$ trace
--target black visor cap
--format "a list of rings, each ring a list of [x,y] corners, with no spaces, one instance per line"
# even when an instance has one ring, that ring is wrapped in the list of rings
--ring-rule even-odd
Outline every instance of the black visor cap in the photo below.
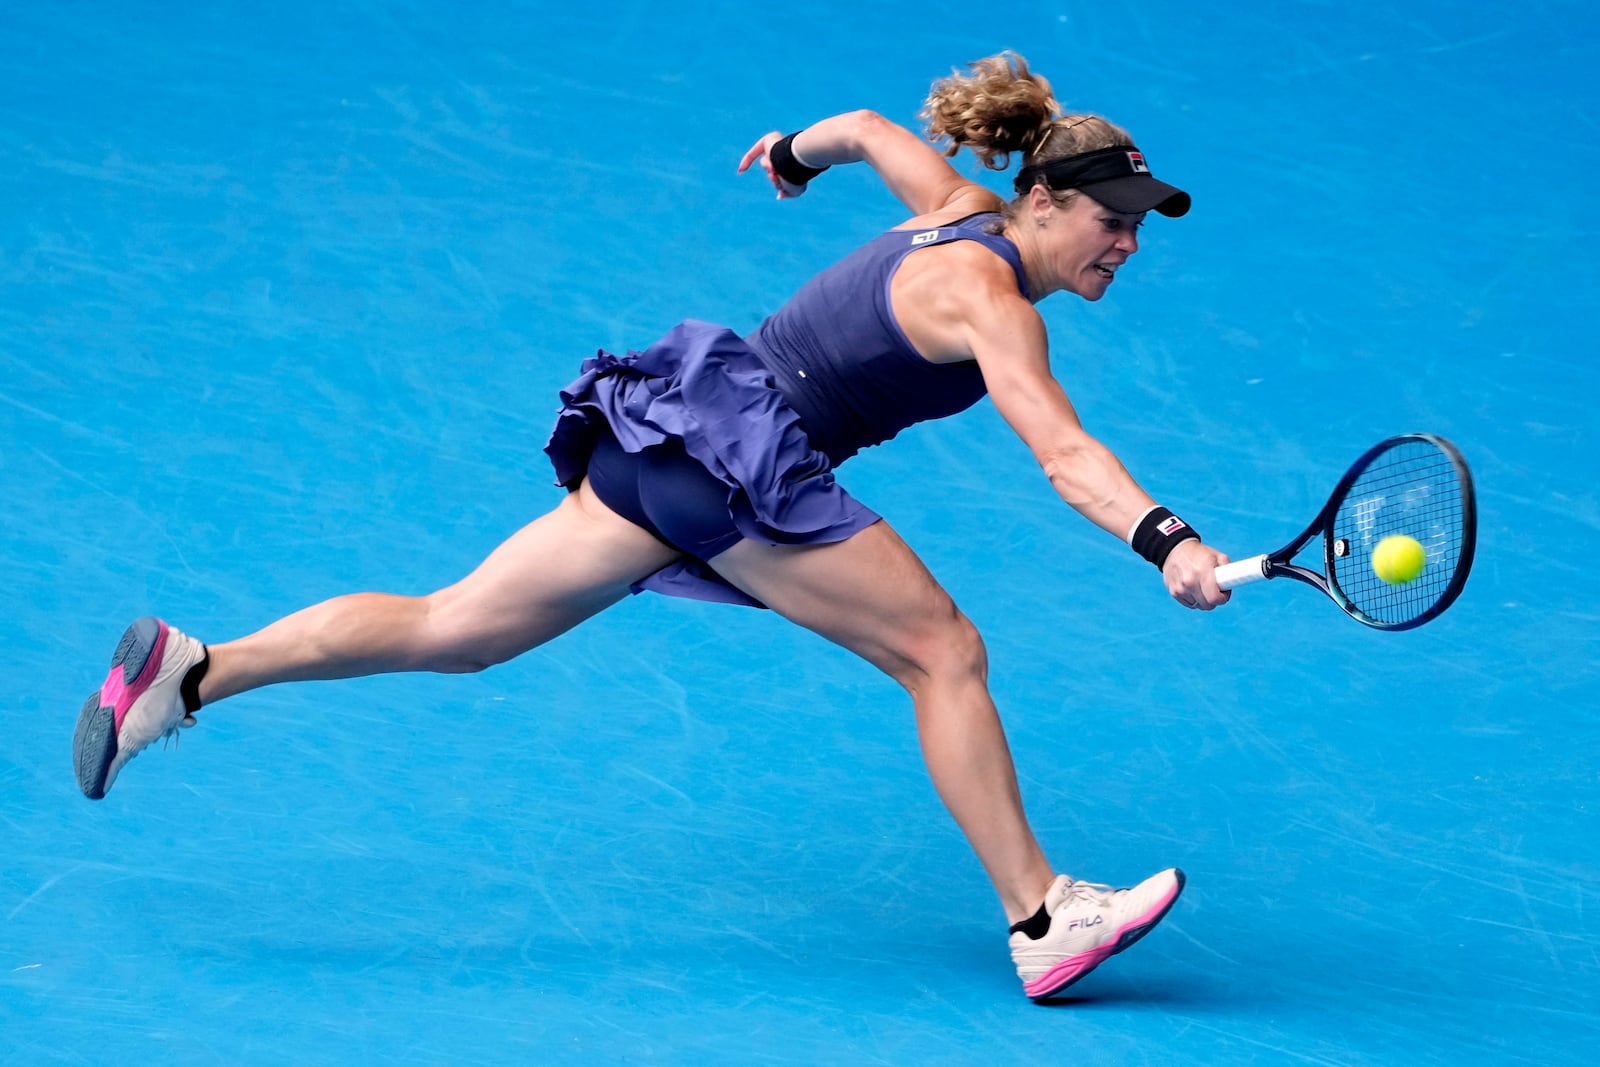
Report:
[[[1053,190],[1078,189],[1114,212],[1136,214],[1153,210],[1164,216],[1176,218],[1185,215],[1191,207],[1191,195],[1153,177],[1141,153],[1134,145],[1120,145],[1025,167],[1018,173],[1015,185],[1020,194],[1041,181]]]

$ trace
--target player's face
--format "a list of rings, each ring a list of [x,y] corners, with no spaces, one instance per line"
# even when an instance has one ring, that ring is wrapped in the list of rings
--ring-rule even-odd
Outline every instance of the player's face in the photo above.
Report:
[[[1062,280],[1062,288],[1091,301],[1099,300],[1111,285],[1118,270],[1138,249],[1137,229],[1143,224],[1145,213],[1123,214],[1109,209],[1081,191],[1065,209],[1058,209],[1051,257]]]

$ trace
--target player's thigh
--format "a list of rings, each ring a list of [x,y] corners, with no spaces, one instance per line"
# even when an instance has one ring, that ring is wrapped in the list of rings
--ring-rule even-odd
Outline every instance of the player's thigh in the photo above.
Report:
[[[977,631],[915,553],[886,522],[880,521],[840,543],[810,546],[775,546],[744,539],[710,562],[725,579],[789,619],[861,655],[912,689],[927,677],[950,673],[968,675],[985,671],[984,649]]]
[[[631,584],[671,563],[680,553],[606,507],[585,483],[553,510],[519,530],[499,546],[465,579],[430,596],[430,620],[441,641],[484,645],[495,658],[505,658],[550,639],[629,594]]]

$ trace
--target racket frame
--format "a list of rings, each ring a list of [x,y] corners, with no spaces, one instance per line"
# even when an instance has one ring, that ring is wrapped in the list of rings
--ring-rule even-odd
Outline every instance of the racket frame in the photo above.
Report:
[[[1451,605],[1463,589],[1474,558],[1476,535],[1475,493],[1469,469],[1456,447],[1440,436],[1424,433],[1409,433],[1388,438],[1369,449],[1350,466],[1314,520],[1294,540],[1276,552],[1226,564],[1216,569],[1217,582],[1225,590],[1256,582],[1286,577],[1308,584],[1326,594],[1349,615],[1373,629],[1400,631],[1415,628],[1438,616]],[[1337,556],[1332,524],[1350,489],[1378,456],[1406,442],[1424,442],[1438,449],[1450,462],[1459,480],[1462,534],[1458,562],[1449,584],[1432,606],[1416,618],[1394,622],[1377,620],[1359,610],[1330,578]],[[1320,534],[1323,544],[1323,572],[1290,562],[1301,550]]]

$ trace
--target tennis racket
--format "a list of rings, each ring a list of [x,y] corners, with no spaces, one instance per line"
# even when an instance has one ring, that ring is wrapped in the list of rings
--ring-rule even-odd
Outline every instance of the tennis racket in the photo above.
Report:
[[[1467,580],[1475,551],[1476,519],[1473,485],[1466,462],[1451,443],[1435,435],[1417,433],[1391,437],[1365,452],[1345,474],[1316,518],[1297,538],[1279,551],[1216,567],[1217,582],[1224,590],[1285,576],[1320,589],[1353,618],[1376,629],[1396,631],[1414,628],[1438,616],[1457,599]],[[1423,546],[1425,560],[1422,572],[1412,581],[1393,585],[1379,578],[1372,567],[1372,552],[1381,540],[1392,535],[1410,536]],[[1314,542],[1321,557],[1319,570],[1291,562],[1295,556]]]

